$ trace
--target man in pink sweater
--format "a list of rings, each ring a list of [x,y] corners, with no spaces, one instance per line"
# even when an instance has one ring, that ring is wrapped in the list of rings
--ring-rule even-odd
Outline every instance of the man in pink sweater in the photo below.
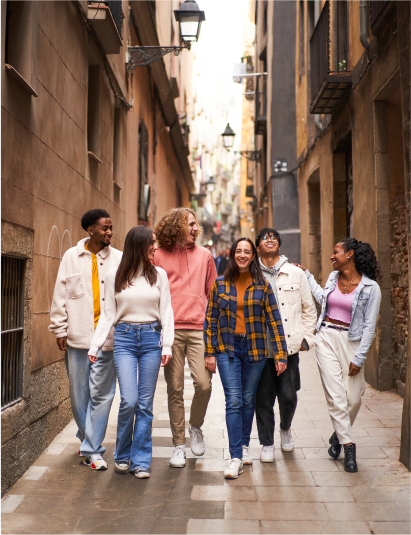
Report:
[[[155,231],[159,247],[155,254],[155,264],[163,268],[168,276],[175,323],[175,333],[172,359],[164,369],[168,395],[168,407],[175,450],[169,464],[174,467],[184,467],[186,463],[185,444],[184,371],[185,358],[187,358],[193,380],[195,392],[191,407],[189,426],[192,452],[196,455],[203,455],[205,450],[204,438],[201,430],[211,393],[211,373],[205,368],[203,331],[206,309],[211,288],[217,276],[215,265],[210,251],[194,244],[200,231],[195,212],[188,208],[179,208],[168,211],[156,226]]]

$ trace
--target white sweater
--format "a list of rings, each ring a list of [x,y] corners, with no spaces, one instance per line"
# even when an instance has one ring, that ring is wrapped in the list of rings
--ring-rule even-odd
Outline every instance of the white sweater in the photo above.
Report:
[[[105,280],[105,304],[104,311],[99,320],[94,334],[88,355],[97,356],[98,351],[103,345],[113,325],[120,323],[130,323],[134,324],[159,322],[162,327],[162,355],[171,355],[174,338],[174,320],[167,274],[162,268],[156,266],[157,274],[157,282],[152,287],[142,275],[135,276],[132,285],[118,293],[115,293],[115,280],[117,268],[111,269],[107,274]]]
[[[92,255],[84,246],[91,238],[84,238],[78,242],[77,246],[70,248],[64,255],[59,268],[50,311],[50,323],[49,330],[58,338],[67,337],[67,344],[72,347],[86,349],[90,347],[90,343],[94,333],[94,312],[92,278]],[[97,255],[97,263],[100,286],[100,309],[104,312],[104,279],[108,271],[118,266],[121,260],[122,252],[109,246],[101,250]],[[113,331],[108,336],[102,350],[108,351],[113,349]]]

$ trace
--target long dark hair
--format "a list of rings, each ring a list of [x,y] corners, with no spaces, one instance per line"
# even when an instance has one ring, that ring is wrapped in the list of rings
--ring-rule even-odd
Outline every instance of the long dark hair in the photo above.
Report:
[[[359,274],[364,274],[372,280],[377,281],[381,276],[379,265],[374,251],[369,243],[364,243],[353,238],[346,238],[338,242],[342,245],[345,252],[352,250],[354,251],[354,260],[356,269]]]
[[[155,268],[151,263],[147,257],[147,250],[153,239],[153,230],[147,227],[141,225],[131,228],[125,239],[123,255],[116,274],[115,285],[115,292],[120,292],[127,287],[131,285],[142,264],[142,274],[150,284],[152,286],[157,282],[157,272]]]
[[[247,241],[250,245],[254,254],[254,258],[249,266],[249,269],[252,277],[256,282],[260,284],[264,284],[265,279],[260,266],[257,250],[253,242],[249,238],[243,237],[238,239],[233,243],[231,247],[229,256],[228,265],[225,271],[224,275],[225,279],[231,282],[235,282],[239,275],[240,274],[239,269],[235,261],[235,252],[240,241]]]

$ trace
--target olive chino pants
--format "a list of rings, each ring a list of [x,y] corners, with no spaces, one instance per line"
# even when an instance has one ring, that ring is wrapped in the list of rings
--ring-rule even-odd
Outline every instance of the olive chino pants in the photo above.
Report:
[[[203,424],[211,392],[211,374],[205,367],[204,347],[203,330],[186,330],[176,329],[172,353],[172,358],[164,369],[165,379],[167,384],[168,402],[168,408],[174,445],[182,445],[186,443],[185,430],[184,387],[184,372],[185,358],[187,358],[195,391],[191,406],[190,418],[189,422],[192,427],[200,428]]]

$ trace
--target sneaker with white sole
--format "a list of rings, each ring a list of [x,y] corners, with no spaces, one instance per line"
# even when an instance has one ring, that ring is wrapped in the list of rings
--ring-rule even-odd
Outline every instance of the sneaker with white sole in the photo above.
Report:
[[[116,462],[115,460],[115,468],[120,471],[128,471],[129,469],[129,464],[128,462],[120,461]]]
[[[260,454],[260,461],[262,462],[269,463],[274,462],[275,456],[274,458],[274,453],[275,449],[274,445],[270,445],[272,446],[262,446],[262,450]]]
[[[237,479],[242,472],[243,474],[243,464],[242,460],[237,458],[233,458],[230,462],[228,467],[227,468],[224,472],[224,477],[227,479]]]
[[[83,463],[84,464],[88,466],[93,470],[105,470],[108,468],[108,464],[104,460],[100,454],[93,454],[88,458],[84,458]]]
[[[191,449],[194,455],[199,456],[203,455],[205,451],[205,446],[203,434],[201,429],[192,427],[193,426],[189,425],[189,432],[191,439]]]
[[[141,479],[150,477],[150,474],[148,470],[144,469],[137,469],[133,471],[135,477]]]
[[[253,460],[250,454],[249,447],[243,445],[242,448],[242,461],[243,465],[252,465],[253,461]]]
[[[177,445],[174,450],[173,455],[169,462],[169,465],[173,467],[182,468],[180,467],[185,467],[186,463],[186,459],[185,446],[183,445]]]
[[[281,448],[284,451],[293,451],[294,449],[294,444],[292,436],[291,429],[285,431],[280,428]]]

